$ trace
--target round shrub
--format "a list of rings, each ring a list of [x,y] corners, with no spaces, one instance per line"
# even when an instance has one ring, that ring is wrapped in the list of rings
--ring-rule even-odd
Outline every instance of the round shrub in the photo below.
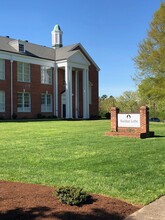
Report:
[[[110,119],[111,117],[111,116],[110,112],[106,112],[108,113],[105,113],[105,117],[106,119]]]
[[[86,203],[89,198],[89,195],[84,191],[80,188],[78,188],[70,186],[63,186],[65,187],[61,187],[56,190],[56,195],[61,202],[65,204],[72,205],[78,205]]]

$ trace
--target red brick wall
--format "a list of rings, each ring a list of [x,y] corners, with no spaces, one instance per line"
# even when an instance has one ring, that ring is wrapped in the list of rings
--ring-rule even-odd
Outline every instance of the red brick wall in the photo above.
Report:
[[[98,84],[99,84],[98,79],[98,71],[97,71],[95,66],[92,63],[91,66],[89,68],[89,80],[92,84],[92,88],[91,95],[92,93],[92,98],[90,106],[90,114],[91,118],[93,116],[98,116],[98,89],[99,91]]]
[[[14,61],[12,66],[13,70],[13,113],[17,115],[17,118],[37,118],[37,115],[40,114],[46,116],[53,116],[54,112],[54,97],[53,95],[54,91],[54,87],[52,82],[52,85],[41,84],[41,76],[40,65],[30,64],[31,82],[17,82],[17,63],[18,62]],[[10,92],[11,84],[10,77],[11,71],[11,65],[9,60],[5,60],[6,73],[5,80],[0,80],[0,90],[5,90],[5,99],[6,109],[5,107],[6,113],[0,113],[0,117],[4,117],[6,119],[11,119],[11,90]],[[98,72],[96,68],[92,62],[89,69],[89,79],[92,84],[92,102],[90,105],[90,116],[98,116]],[[17,111],[17,93],[24,91],[30,93],[31,97],[31,112],[26,112],[22,113]],[[64,82],[65,82],[65,69],[58,69],[58,117],[61,117],[61,95],[65,90]],[[47,90],[52,96],[52,105],[53,109],[52,113],[41,113],[41,93],[46,93]],[[83,82],[82,71],[78,71],[79,77],[79,118],[83,117]],[[73,113],[73,117],[75,117],[75,73],[73,70],[72,77],[72,89],[73,97],[72,95]],[[84,55],[88,60],[88,58],[84,53]],[[54,80],[54,73],[53,75],[53,82]],[[81,48],[76,48],[79,49]]]
[[[13,89],[14,93],[13,97],[14,107],[14,113],[18,114],[17,115],[17,118],[37,118],[37,115],[40,114],[47,117],[49,116],[53,116],[54,107],[54,102],[53,89],[53,85],[41,84],[41,73],[40,66],[38,65],[30,64],[31,81],[29,83],[27,82],[18,82],[17,79],[17,62],[14,62],[13,65]],[[31,112],[17,112],[17,93],[19,92],[23,92],[24,89],[26,91],[24,92],[29,92],[31,95]],[[52,94],[52,109],[53,111],[50,113],[41,112],[41,95],[42,93],[46,93],[47,90],[49,94]],[[53,78],[52,81],[54,80]]]
[[[133,135],[137,133],[142,134],[146,134],[147,137],[149,133],[149,108],[145,106],[142,106],[140,109],[140,126],[139,128],[127,127],[118,127],[118,123],[117,119],[118,117],[119,109],[115,107],[111,108],[111,132],[109,134],[113,136],[114,135],[118,135],[116,134],[117,132],[119,136],[120,135],[130,136]]]
[[[23,82],[18,82],[17,79],[17,62],[14,61],[13,64],[13,113],[17,115],[17,118],[37,118],[37,114],[41,114],[47,117],[48,116],[53,116],[53,114],[54,108],[52,112],[50,113],[42,113],[41,110],[41,93],[46,93],[47,90],[52,96],[52,107],[54,107],[54,99],[53,94],[53,84],[51,85],[41,84],[41,75],[40,66],[38,65],[30,64],[31,79],[31,83]],[[0,117],[4,117],[6,119],[10,119],[11,115],[11,93],[10,89],[11,87],[10,82],[11,84],[11,78],[10,73],[11,75],[11,70],[10,61],[6,59],[5,64],[5,69],[6,73],[5,76],[5,80],[0,80],[0,90],[4,90],[5,92],[5,113],[0,113]],[[19,92],[23,92],[25,89],[25,92],[29,92],[31,95],[31,112],[17,112],[17,93]]]

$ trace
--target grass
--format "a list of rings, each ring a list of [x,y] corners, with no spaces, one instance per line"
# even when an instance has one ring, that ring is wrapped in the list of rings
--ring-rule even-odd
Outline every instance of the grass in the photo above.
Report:
[[[157,198],[165,193],[165,124],[161,123],[150,123],[150,130],[154,130],[158,137],[145,139],[140,139],[116,137],[110,137],[104,136],[104,132],[110,130],[110,124],[108,120],[101,120],[97,121],[56,121],[34,122],[1,122],[0,125],[1,138],[0,143],[0,179],[14,181],[42,184],[56,186],[70,185],[83,187],[85,191],[102,194],[126,200],[129,202],[139,204],[146,204]]]

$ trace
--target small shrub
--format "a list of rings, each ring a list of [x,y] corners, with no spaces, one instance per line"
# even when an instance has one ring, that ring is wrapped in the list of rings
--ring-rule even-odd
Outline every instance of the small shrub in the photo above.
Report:
[[[42,119],[42,114],[40,113],[38,113],[37,116],[38,119]]]
[[[42,113],[38,113],[37,115],[37,119],[45,119],[46,117],[47,116],[40,114]]]
[[[105,112],[105,117],[106,119],[110,119],[111,117],[111,115],[108,111],[106,114]]]
[[[12,117],[13,119],[17,119],[17,114],[15,113],[13,113]]]
[[[4,117],[2,116],[0,116],[0,120],[4,120]]]
[[[56,190],[56,195],[61,202],[65,204],[71,205],[75,205],[79,206],[78,205],[86,203],[89,198],[89,195],[84,191],[80,188],[73,187],[67,186],[63,187],[61,187]]]

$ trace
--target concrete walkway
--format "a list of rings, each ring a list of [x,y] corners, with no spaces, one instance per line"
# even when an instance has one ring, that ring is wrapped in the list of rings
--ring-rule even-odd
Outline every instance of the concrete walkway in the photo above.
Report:
[[[165,196],[162,196],[162,197],[158,199],[146,206],[134,213],[125,219],[123,220],[165,220]]]

